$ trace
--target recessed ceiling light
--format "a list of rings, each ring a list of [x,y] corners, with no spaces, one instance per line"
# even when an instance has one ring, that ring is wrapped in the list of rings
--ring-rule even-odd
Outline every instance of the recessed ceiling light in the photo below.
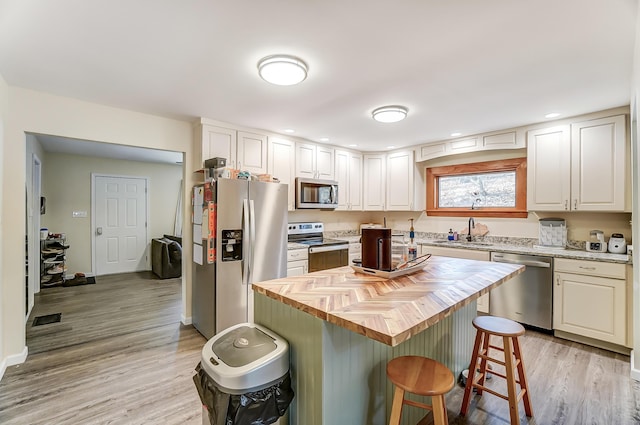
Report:
[[[455,133],[451,133],[451,137],[457,137],[461,135],[461,133],[459,132],[453,132]]]
[[[284,132],[287,133],[292,134],[290,133],[295,133],[295,130],[293,129],[285,129]]]
[[[379,122],[388,123],[392,123],[400,121],[406,118],[408,111],[409,110],[405,107],[397,105],[393,105],[389,106],[386,106],[375,109],[372,113],[373,119]]]
[[[545,115],[545,118],[554,118],[560,116],[560,113],[555,113],[556,112],[552,113],[549,113]]]
[[[319,139],[321,140],[320,141],[324,142],[328,142],[330,139],[327,137],[323,137]]]
[[[308,69],[306,63],[297,57],[286,55],[272,55],[261,59],[258,63],[258,69],[260,77],[266,81],[273,84],[286,86],[290,85],[294,85],[299,83],[306,79]]]
[[[388,146],[385,148],[389,149],[393,149],[396,147],[394,146]]]
[[[355,144],[349,144],[348,147],[356,147],[359,145]]]

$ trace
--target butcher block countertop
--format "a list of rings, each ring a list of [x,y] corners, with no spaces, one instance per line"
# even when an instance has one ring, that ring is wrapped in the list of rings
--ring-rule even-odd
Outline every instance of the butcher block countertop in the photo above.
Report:
[[[304,275],[271,280],[253,284],[253,289],[259,293],[323,320],[391,346],[395,346],[407,340],[523,271],[525,266],[501,263],[432,256],[422,270],[405,276],[389,279],[354,272],[352,268],[348,266],[311,273]]]

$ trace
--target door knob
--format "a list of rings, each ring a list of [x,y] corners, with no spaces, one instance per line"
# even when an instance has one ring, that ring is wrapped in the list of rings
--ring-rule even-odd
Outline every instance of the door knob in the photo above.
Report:
[[[102,232],[102,227],[97,227],[96,230],[96,234],[98,235],[102,235],[103,231]]]

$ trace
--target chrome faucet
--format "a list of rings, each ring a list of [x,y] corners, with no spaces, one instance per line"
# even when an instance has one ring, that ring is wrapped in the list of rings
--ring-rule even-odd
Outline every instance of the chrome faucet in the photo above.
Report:
[[[472,241],[471,230],[473,228],[475,228],[475,222],[473,217],[469,217],[468,228],[468,234],[466,238],[467,241],[470,242]]]

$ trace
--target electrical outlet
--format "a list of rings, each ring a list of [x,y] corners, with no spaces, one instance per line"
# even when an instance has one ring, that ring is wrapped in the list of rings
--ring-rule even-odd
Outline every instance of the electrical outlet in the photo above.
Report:
[[[72,213],[72,217],[75,218],[86,218],[87,216],[87,211],[73,211]]]

